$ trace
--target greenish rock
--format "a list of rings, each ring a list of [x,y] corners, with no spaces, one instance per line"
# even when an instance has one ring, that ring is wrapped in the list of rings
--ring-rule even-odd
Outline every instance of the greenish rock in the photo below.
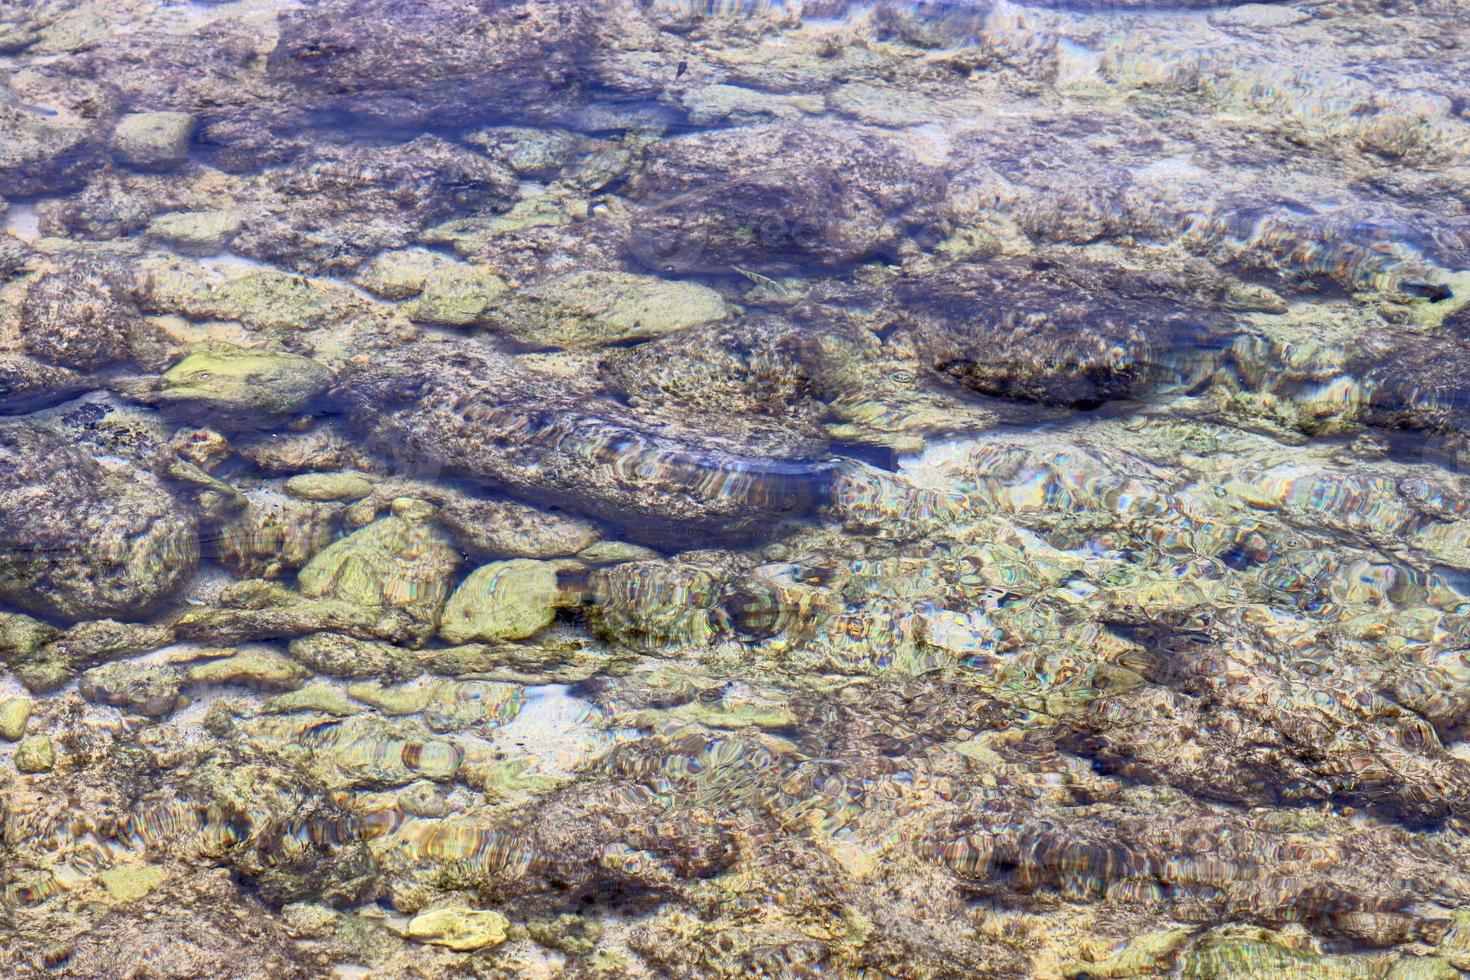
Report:
[[[151,391],[145,394],[146,400],[167,410],[175,408],[187,413],[191,423],[205,422],[223,428],[263,428],[302,411],[326,390],[333,378],[330,371],[308,358],[280,351],[252,350],[224,343],[207,343],[197,347],[165,372]]]
[[[168,665],[156,665],[121,661],[91,669],[82,675],[79,682],[79,691],[88,701],[120,708],[150,717],[163,717],[171,713],[177,705],[182,682],[180,670]]]
[[[1447,960],[1437,956],[1424,956],[1409,954],[1399,957],[1387,974],[1385,980],[1461,980],[1464,974]]]
[[[167,871],[158,865],[150,864],[128,864],[109,869],[98,876],[98,880],[106,890],[111,898],[118,902],[130,902],[143,897],[150,893],[168,877]]]
[[[47,647],[48,642],[61,634],[57,628],[25,615],[0,613],[0,658],[27,688],[33,691],[42,692],[53,690],[63,685],[70,679],[72,672],[68,664]]]
[[[411,653],[390,643],[357,638],[339,633],[321,632],[293,639],[288,647],[290,656],[315,673],[346,679],[378,679],[392,681],[410,678],[422,672],[418,659]]]
[[[311,772],[332,788],[363,787],[390,788],[425,780],[442,782],[456,778],[464,759],[464,750],[454,743],[434,736],[414,720],[395,722],[367,713],[340,718],[327,714],[299,713],[261,716],[239,724],[253,741],[307,750],[301,754]]]
[[[167,170],[176,168],[187,160],[189,144],[196,124],[194,117],[187,113],[163,111],[128,114],[120,119],[114,132],[113,147],[118,158],[127,165],[143,170]]]
[[[22,738],[33,709],[33,700],[25,697],[12,697],[0,702],[0,739],[14,742]]]
[[[600,531],[593,522],[565,513],[551,512],[513,500],[488,499],[435,484],[415,484],[412,492],[432,501],[439,506],[438,519],[466,553],[487,558],[550,558],[572,555],[598,540]]]
[[[584,563],[594,565],[608,565],[631,561],[659,560],[663,557],[659,552],[645,546],[619,541],[599,541],[577,553],[576,558]]]
[[[362,639],[402,642],[415,635],[415,625],[401,610],[382,606],[365,607],[340,599],[305,597],[275,581],[252,579],[235,583],[222,590],[215,605],[191,609],[175,620],[174,626],[180,639],[213,644],[236,644],[249,641],[303,636],[314,633],[343,633]]]
[[[1065,975],[1080,980],[1085,977],[1125,979],[1129,978],[1170,973],[1174,967],[1178,952],[1190,939],[1191,931],[1183,929],[1170,929],[1147,933],[1128,942],[1122,949],[1102,957],[1094,956],[1072,966],[1065,971]]]
[[[454,219],[425,230],[419,238],[424,243],[450,245],[459,255],[469,258],[492,253],[499,238],[537,228],[555,227],[570,224],[574,219],[560,196],[542,195],[519,201],[503,215],[483,215]]]
[[[361,267],[352,278],[354,283],[371,294],[387,300],[406,300],[420,293],[432,274],[452,260],[440,253],[424,248],[410,248],[379,253]]]
[[[306,500],[324,502],[354,502],[370,495],[373,490],[372,484],[361,476],[350,473],[309,473],[295,476],[287,480],[284,488],[288,494]]]
[[[404,312],[414,321],[447,326],[466,326],[482,322],[497,300],[507,290],[504,281],[485,268],[461,263],[447,263],[427,274],[418,297],[404,305]]]
[[[262,710],[268,713],[281,714],[305,711],[316,712],[341,717],[349,716],[360,712],[361,708],[336,686],[316,681],[297,690],[284,693],[271,698],[263,705]]]
[[[584,271],[508,294],[486,320],[491,329],[522,347],[576,349],[662,336],[722,320],[729,312],[718,292],[697,284],[613,271]]]
[[[56,759],[56,750],[51,739],[43,735],[34,734],[25,737],[18,746],[14,754],[14,765],[20,773],[34,774],[48,772],[54,767]]]
[[[443,682],[437,679],[422,678],[398,685],[384,685],[374,682],[365,682],[349,685],[346,692],[349,696],[390,716],[405,716],[419,713],[429,704]]]
[[[141,304],[149,312],[181,316],[192,321],[234,321],[254,331],[289,336],[308,330],[340,326],[372,312],[368,302],[344,284],[266,269],[256,269],[220,278],[202,274],[197,262],[171,255],[155,254],[141,260],[137,271],[146,278]]]
[[[233,655],[196,664],[190,667],[187,674],[189,682],[199,684],[233,684],[256,688],[280,690],[296,688],[306,679],[307,673],[301,665],[271,648],[245,648]]]
[[[367,608],[392,608],[407,613],[425,639],[436,628],[450,588],[451,577],[459,565],[459,556],[450,538],[423,512],[421,502],[401,498],[393,503],[393,515],[378,520],[327,547],[304,567],[297,578],[303,593],[310,597],[330,597]]]
[[[798,119],[806,115],[822,114],[826,107],[822,96],[800,94],[780,95],[736,85],[714,84],[691,89],[681,100],[689,113],[691,123],[702,126],[720,123],[740,125],[782,119]]]
[[[595,921],[578,915],[564,914],[550,920],[541,920],[529,922],[526,927],[531,939],[541,945],[575,956],[587,955],[595,949],[602,936],[602,927]]]
[[[66,621],[95,620],[110,616],[137,620],[162,605],[192,574],[200,549],[194,516],[149,472],[118,460],[106,466],[76,445],[74,439],[37,424],[0,424],[0,526],[5,527],[5,547],[0,550],[0,598],[14,606]]]
[[[234,212],[219,210],[189,212],[168,212],[154,217],[146,231],[148,237],[169,247],[182,254],[193,256],[214,256],[225,250],[229,243],[242,228],[242,220]]]
[[[47,24],[41,32],[40,39],[30,51],[34,54],[51,55],[77,52],[93,47],[106,38],[111,31],[110,23],[95,11],[84,9],[61,17]]]
[[[557,582],[557,567],[551,563],[527,559],[515,559],[508,561],[491,563],[473,571],[450,597],[443,614],[439,635],[448,642],[457,644],[478,641],[494,642],[527,638],[546,627],[554,620],[560,597]]]
[[[421,913],[410,920],[406,928],[406,936],[419,942],[441,946],[458,951],[467,952],[500,945],[505,941],[509,921],[501,914],[495,911],[454,908],[444,908]]]

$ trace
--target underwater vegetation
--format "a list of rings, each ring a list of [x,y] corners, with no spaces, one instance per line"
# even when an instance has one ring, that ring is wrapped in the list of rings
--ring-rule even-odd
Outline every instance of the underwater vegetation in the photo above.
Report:
[[[1459,977],[1470,971],[1470,107],[1470,13],[1459,0],[792,0],[13,0],[0,13],[0,976],[22,978],[803,978]]]

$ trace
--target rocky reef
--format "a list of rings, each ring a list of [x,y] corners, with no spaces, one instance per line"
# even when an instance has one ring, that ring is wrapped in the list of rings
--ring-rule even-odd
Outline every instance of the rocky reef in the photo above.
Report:
[[[1470,971],[1470,63],[1470,13],[1453,0],[1051,0],[720,2],[673,0],[23,0],[0,8],[0,939],[0,976],[85,978],[940,977],[1459,977]]]

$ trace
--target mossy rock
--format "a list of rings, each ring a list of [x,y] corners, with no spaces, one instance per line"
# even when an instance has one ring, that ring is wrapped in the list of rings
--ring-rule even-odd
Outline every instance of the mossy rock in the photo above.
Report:
[[[662,336],[722,320],[729,312],[724,301],[716,291],[698,284],[612,271],[583,271],[509,294],[487,321],[496,332],[523,347],[572,349],[594,347]]]
[[[524,559],[492,563],[475,570],[455,591],[445,607],[439,634],[449,643],[490,642],[522,639],[533,635],[553,622],[561,598],[557,582],[557,568],[553,563]]]
[[[194,425],[202,421],[228,429],[266,428],[307,408],[332,383],[332,373],[309,358],[281,351],[253,350],[223,343],[206,343],[195,348],[165,372],[151,389],[140,393],[139,397],[164,409],[178,409]]]
[[[297,577],[303,593],[311,597],[330,597],[367,608],[396,608],[410,615],[427,636],[436,627],[450,588],[450,578],[459,563],[459,556],[450,539],[436,524],[405,503],[395,501],[395,513],[358,530],[329,546],[311,560]]]
[[[498,946],[506,940],[507,919],[497,911],[444,908],[421,913],[409,921],[406,930],[408,937],[417,941],[464,952]]]

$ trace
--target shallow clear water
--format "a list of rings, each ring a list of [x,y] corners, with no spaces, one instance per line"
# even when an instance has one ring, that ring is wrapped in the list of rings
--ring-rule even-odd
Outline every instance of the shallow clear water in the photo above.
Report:
[[[6,977],[1453,977],[1470,968],[1470,387],[1470,17],[1458,2],[1150,0],[742,3],[419,0],[35,2],[0,9],[0,941]]]

